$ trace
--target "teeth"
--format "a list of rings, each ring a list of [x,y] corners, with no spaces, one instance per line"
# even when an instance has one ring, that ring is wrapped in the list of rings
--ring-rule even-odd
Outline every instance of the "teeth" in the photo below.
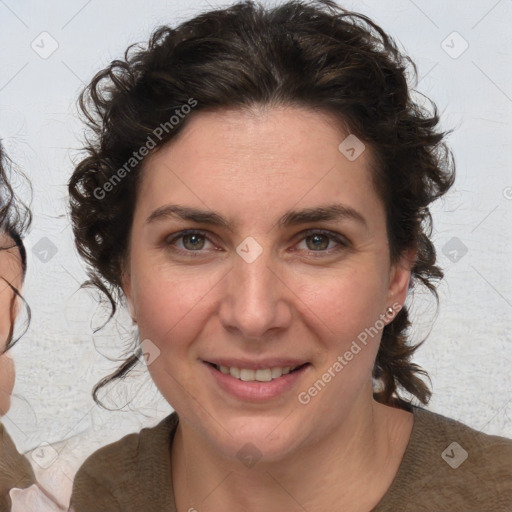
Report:
[[[264,382],[268,382],[287,374],[299,367],[278,367],[254,370],[234,367],[228,367],[220,365],[221,366],[216,366],[218,370],[224,374],[228,375],[228,374],[243,381],[249,382],[253,381]]]
[[[263,382],[267,382],[272,380],[272,373],[271,369],[258,369],[256,372],[255,379],[258,381]]]
[[[255,379],[256,373],[254,370],[246,369],[241,369],[240,372],[240,380],[245,381],[254,381]]]
[[[272,378],[276,378],[281,377],[282,373],[282,368],[272,368],[271,371],[271,376]]]

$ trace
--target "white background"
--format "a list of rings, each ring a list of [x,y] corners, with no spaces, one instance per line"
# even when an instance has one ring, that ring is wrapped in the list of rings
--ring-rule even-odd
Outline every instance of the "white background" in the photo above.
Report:
[[[104,314],[90,293],[77,289],[86,276],[74,248],[66,208],[67,184],[82,138],[82,127],[76,116],[75,99],[83,86],[114,58],[119,58],[130,43],[147,40],[156,25],[178,23],[211,6],[229,5],[216,2],[145,0],[60,0],[46,1],[0,0],[0,135],[10,156],[32,180],[34,222],[26,242],[30,264],[24,294],[32,310],[30,329],[13,351],[18,373],[12,410],[3,420],[21,451],[32,450],[44,441],[60,447],[63,440],[81,456],[127,433],[155,423],[171,411],[155,390],[143,368],[111,397],[117,405],[136,395],[132,405],[121,412],[104,412],[93,404],[91,386],[118,365],[112,360],[130,347],[130,322],[124,316],[94,337],[90,326],[99,325]],[[414,359],[430,373],[434,395],[429,408],[488,433],[512,437],[512,243],[512,34],[512,2],[491,0],[451,1],[442,0],[344,1],[344,6],[370,16],[401,44],[418,65],[419,89],[438,104],[445,129],[455,129],[449,140],[456,157],[458,174],[454,189],[434,209],[434,237],[446,278],[440,289],[440,310],[427,341]],[[416,338],[430,330],[435,314],[431,299],[415,309]],[[55,245],[56,254],[46,264],[32,251],[45,236]],[[445,246],[454,236],[468,249],[456,263],[442,253]],[[47,31],[59,46],[46,60],[30,47],[45,37],[47,49],[53,43],[42,32]],[[465,46],[470,45],[464,53],[453,59]],[[452,57],[443,51],[448,44]]]

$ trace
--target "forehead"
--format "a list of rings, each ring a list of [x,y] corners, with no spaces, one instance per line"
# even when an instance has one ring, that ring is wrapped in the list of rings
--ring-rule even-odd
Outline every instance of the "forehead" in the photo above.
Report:
[[[150,156],[145,163],[139,188],[137,207],[148,209],[172,200],[192,203],[215,210],[238,209],[238,215],[251,215],[258,211],[270,215],[285,205],[289,207],[299,203],[303,207],[342,199],[347,203],[378,202],[371,177],[371,151],[367,147],[357,158],[350,160],[339,148],[349,134],[331,115],[303,108],[275,107],[249,111],[243,110],[205,111],[194,114],[179,136]]]

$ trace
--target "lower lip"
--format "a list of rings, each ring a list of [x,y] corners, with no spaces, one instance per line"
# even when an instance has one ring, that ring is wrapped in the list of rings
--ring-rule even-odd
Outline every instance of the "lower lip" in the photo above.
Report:
[[[252,381],[248,382],[235,378],[228,374],[224,374],[208,363],[204,363],[206,367],[217,383],[224,391],[238,399],[246,401],[260,402],[270,400],[288,392],[308,369],[310,365],[307,364],[293,372],[267,382]]]

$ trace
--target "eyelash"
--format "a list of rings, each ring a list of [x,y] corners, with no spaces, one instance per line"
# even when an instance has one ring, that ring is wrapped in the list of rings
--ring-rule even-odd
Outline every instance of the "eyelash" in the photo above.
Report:
[[[330,231],[318,229],[308,230],[302,233],[302,237],[299,241],[305,240],[307,238],[316,235],[322,235],[339,244],[338,247],[325,250],[314,251],[310,250],[306,252],[316,257],[320,257],[338,252],[349,247],[349,242],[345,237]],[[198,235],[213,243],[207,236],[207,232],[200,230],[186,230],[175,234],[165,240],[164,245],[173,252],[192,257],[201,257],[205,251],[201,250],[184,250],[176,248],[173,244],[177,241],[188,235]]]

